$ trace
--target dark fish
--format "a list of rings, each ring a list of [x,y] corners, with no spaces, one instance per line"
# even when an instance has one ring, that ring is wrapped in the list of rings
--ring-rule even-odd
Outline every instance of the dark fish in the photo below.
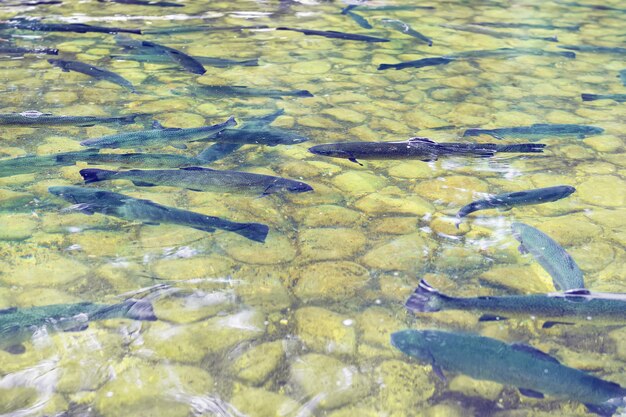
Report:
[[[163,128],[161,127],[149,130],[138,131],[122,133],[84,140],[80,144],[87,147],[99,149],[104,148],[132,148],[161,145],[170,145],[183,149],[187,146],[179,142],[190,142],[205,139],[215,133],[237,124],[232,115],[227,121],[219,124],[200,127],[198,128]]]
[[[198,87],[194,87],[194,91],[197,91],[205,95],[223,97],[238,97],[242,96],[247,97],[266,97],[279,98],[285,96],[308,97],[313,97],[313,94],[306,90],[282,90],[266,89],[242,86],[210,85],[203,85]]]
[[[592,411],[609,417],[619,407],[626,405],[626,389],[613,382],[603,380],[583,371],[565,366],[555,358],[528,345],[520,344],[508,344],[495,339],[476,335],[435,330],[404,330],[391,334],[391,344],[404,353],[432,366],[437,375],[443,376],[443,370],[467,375],[474,379],[492,381],[517,387],[522,395],[543,399],[544,394],[563,399],[582,402]]]
[[[185,7],[185,5],[183,4],[171,2],[163,1],[138,0],[137,0],[98,0],[99,2],[104,3],[114,3],[125,4],[146,6],[167,7]]]
[[[482,26],[501,28],[508,28],[531,29],[560,30],[573,31],[579,31],[581,25],[563,26],[547,24],[538,24],[516,23],[490,22],[475,22],[471,24]]]
[[[133,93],[138,93],[130,82],[119,75],[113,72],[97,67],[77,61],[70,61],[55,59],[49,59],[48,62],[53,65],[60,68],[64,72],[75,71],[89,76],[98,80],[103,80],[120,85]]]
[[[2,2],[2,7],[21,7],[28,6],[47,5],[51,5],[62,4],[62,1],[58,0],[36,0],[32,1],[27,1],[16,3],[12,3],[10,4]]]
[[[529,144],[507,145],[461,143],[438,143],[426,138],[415,137],[403,142],[347,142],[318,145],[308,148],[310,152],[320,155],[347,159],[358,164],[358,159],[417,159],[423,161],[436,161],[439,157],[450,156],[492,157],[498,152],[520,152],[541,153],[546,145],[540,144]]]
[[[118,304],[109,305],[86,302],[74,304],[63,304],[24,308],[11,308],[0,310],[0,349],[16,354],[26,351],[22,344],[30,339],[37,330],[44,328],[48,332],[58,332],[79,331],[86,330],[90,321],[118,318],[153,321],[157,320],[150,301],[130,299]]]
[[[193,56],[193,58],[203,65],[208,65],[208,66],[224,68],[234,66],[259,66],[258,58],[249,59],[240,61],[228,59],[208,57],[203,57]],[[167,63],[172,61],[167,56],[159,55],[137,54],[132,54],[120,55],[114,54],[109,57],[119,60],[128,60],[141,62],[158,63]]]
[[[137,29],[128,29],[113,27],[105,27],[74,23],[70,24],[66,24],[44,23],[38,20],[18,19],[15,18],[7,21],[0,22],[0,29],[12,28],[24,30],[41,31],[89,33],[87,32],[106,33],[112,34],[119,33],[126,33],[141,34],[141,30]]]
[[[206,163],[211,163],[221,159],[231,154],[243,146],[243,144],[233,143],[225,143],[217,142],[203,150],[197,157],[200,158]]]
[[[596,10],[609,11],[613,11],[626,13],[626,9],[617,8],[603,4],[587,4],[576,2],[561,2],[558,4],[563,5],[571,6],[575,7],[588,8]]]
[[[179,26],[164,28],[147,29],[142,31],[143,34],[161,35],[165,35],[181,33],[203,32],[226,31],[240,31],[245,30],[266,29],[270,28],[265,25],[239,26],[214,26],[203,25],[199,26]]]
[[[394,64],[380,64],[377,70],[384,70],[392,68],[397,70],[407,68],[418,68],[439,65],[444,65],[457,60],[469,60],[481,58],[496,58],[501,57],[505,58],[528,55],[535,56],[556,56],[570,58],[575,58],[575,53],[571,52],[562,52],[546,51],[534,48],[501,48],[493,50],[479,50],[463,52],[439,57],[434,57],[426,58]]]
[[[354,5],[353,9],[357,7],[359,8],[359,11],[410,11],[418,9],[423,10],[435,10],[436,8],[432,6],[403,5],[394,5],[376,6],[372,6]]]
[[[626,86],[626,69],[619,71],[619,78],[620,78],[623,85]]]
[[[413,29],[407,24],[399,20],[393,19],[384,19],[381,21],[385,27],[386,26],[393,28],[401,32],[414,37],[426,43],[428,46],[432,46],[433,42],[432,39],[418,32]]]
[[[513,235],[520,243],[519,249],[521,253],[530,253],[534,258],[549,274],[552,277],[554,286],[558,291],[566,291],[584,288],[584,284],[583,273],[573,259],[560,245],[547,235],[534,227],[521,223],[513,223],[512,226]]]
[[[423,278],[414,292],[405,303],[405,307],[410,311],[419,313],[452,310],[461,310],[481,314],[479,321],[494,321],[505,320],[509,318],[532,319],[538,319],[544,321],[543,328],[549,328],[559,324],[620,325],[626,324],[626,294],[592,293],[585,289],[567,291],[563,293],[503,296],[486,296],[461,298],[453,297],[443,294],[431,286]]]
[[[147,53],[151,55],[161,55],[166,56],[176,63],[180,65],[188,71],[195,74],[203,75],[206,71],[202,64],[195,59],[195,58],[176,49],[145,40],[135,40],[127,37],[117,36],[116,39],[117,44],[131,49],[137,49],[142,53]]]
[[[598,53],[611,54],[626,54],[626,48],[618,47],[610,47],[587,45],[558,45],[559,48],[565,49],[573,51],[584,52]]]
[[[497,139],[502,139],[505,137],[538,138],[543,138],[551,136],[575,136],[582,139],[588,136],[603,134],[604,129],[595,126],[571,124],[534,124],[530,126],[490,129],[467,129],[463,134],[464,137],[468,136],[489,135]]]
[[[461,208],[456,216],[460,219],[473,212],[480,210],[497,208],[502,209],[509,209],[515,206],[532,205],[556,201],[566,197],[574,192],[575,188],[571,186],[555,186],[549,187],[495,195],[481,200],[475,201]]]
[[[0,114],[0,125],[8,125],[37,127],[60,126],[65,126],[69,125],[76,126],[92,126],[98,124],[105,124],[112,123],[127,124],[134,123],[136,118],[143,115],[133,114],[124,116],[112,117],[82,116],[55,116],[50,113],[43,113],[38,111],[31,110],[20,113],[10,113]]]
[[[75,204],[72,208],[89,215],[99,213],[134,221],[140,221],[146,224],[156,225],[162,223],[181,225],[212,233],[217,229],[230,231],[257,242],[264,242],[269,230],[268,226],[257,223],[238,223],[219,218],[198,213],[161,205],[148,200],[138,199],[125,195],[96,189],[70,186],[54,186],[49,188],[49,192]]]
[[[28,48],[5,46],[0,46],[0,54],[16,55],[31,54],[39,54],[58,55],[58,49],[44,48]]]
[[[369,42],[389,42],[389,39],[382,38],[364,35],[340,32],[336,31],[325,31],[306,29],[301,29],[286,27],[277,27],[276,30],[293,31],[302,33],[306,35],[321,36],[329,38],[348,40],[360,41]]]
[[[558,42],[557,36],[547,37],[524,35],[515,34],[515,33],[502,32],[475,25],[463,25],[445,24],[440,25],[446,28],[473,33],[475,33],[502,39],[513,38],[523,40],[540,40],[552,42]]]
[[[350,17],[360,26],[365,29],[372,29],[372,27],[370,23],[362,16],[355,13],[350,10],[355,7],[357,6],[350,5],[341,10],[341,14],[346,15]]]
[[[81,169],[80,174],[84,179],[86,184],[100,181],[122,179],[130,180],[137,186],[168,186],[184,188],[195,191],[211,191],[215,192],[232,191],[245,193],[250,192],[264,196],[279,192],[301,193],[313,190],[311,186],[302,182],[274,176],[227,170],[218,170],[196,167],[189,167],[176,170],[144,170],[114,171],[98,169]]]
[[[626,94],[588,94],[582,93],[581,97],[583,101],[608,100],[616,101],[621,103],[626,101]]]

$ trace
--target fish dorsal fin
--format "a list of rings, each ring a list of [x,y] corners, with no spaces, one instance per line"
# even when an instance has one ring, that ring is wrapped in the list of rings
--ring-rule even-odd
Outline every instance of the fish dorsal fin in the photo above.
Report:
[[[153,120],[152,124],[152,128],[155,129],[165,129],[162,125],[161,123],[156,120]]]
[[[181,170],[192,171],[215,171],[214,169],[201,167],[193,166],[189,167],[185,167],[179,169]]]
[[[408,139],[407,143],[408,142],[410,144],[417,143],[436,144],[436,142],[435,142],[430,139],[423,137],[415,137]]]
[[[510,345],[516,350],[532,354],[535,358],[555,363],[561,363],[557,359],[550,355],[540,350],[528,345],[519,343],[515,343]]]
[[[37,118],[41,116],[47,115],[51,115],[51,113],[43,113],[39,111],[35,110],[29,110],[19,113],[19,115],[28,118]]]
[[[587,289],[581,288],[579,289],[573,289],[565,291],[564,293],[566,296],[569,295],[591,295],[591,292]]]
[[[523,395],[532,398],[543,399],[544,395],[540,392],[533,390],[525,388],[518,388],[519,392]]]

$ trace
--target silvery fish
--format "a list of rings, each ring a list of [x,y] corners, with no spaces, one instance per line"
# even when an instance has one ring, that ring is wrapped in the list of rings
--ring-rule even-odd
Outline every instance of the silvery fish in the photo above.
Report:
[[[606,54],[616,54],[621,55],[626,54],[626,48],[620,47],[610,47],[590,45],[560,45],[557,47],[564,49],[581,52],[601,53]]]
[[[144,170],[114,171],[98,169],[80,169],[80,174],[84,179],[86,184],[100,181],[122,179],[130,180],[137,186],[169,186],[185,188],[193,191],[236,192],[251,192],[263,196],[281,192],[301,193],[314,190],[311,186],[302,182],[274,176],[228,170],[218,170],[196,167],[189,167],[176,170]]]
[[[517,387],[522,395],[537,398],[543,398],[544,394],[567,400],[571,400],[584,403],[588,409],[604,416],[611,416],[618,407],[626,406],[626,389],[615,383],[601,379],[583,371],[563,365],[555,358],[528,345],[515,343],[509,344],[491,338],[470,334],[433,330],[404,330],[391,334],[391,344],[404,353],[432,366],[436,374],[443,377],[443,370],[466,375],[474,379],[493,381],[502,384]]]
[[[93,126],[97,124],[106,124],[110,123],[129,124],[134,123],[136,118],[144,115],[134,114],[122,116],[110,117],[84,116],[56,116],[50,113],[44,113],[34,110],[30,110],[19,113],[8,113],[0,114],[0,125],[7,125],[37,127],[60,126]]]
[[[445,24],[440,25],[446,28],[489,36],[502,39],[513,38],[523,40],[540,40],[552,42],[559,42],[556,36],[547,37],[526,35],[522,35],[513,33],[503,32],[486,28],[481,26],[475,25],[463,25]]]
[[[468,311],[481,314],[479,321],[494,321],[505,320],[509,318],[531,319],[544,321],[542,328],[549,328],[557,324],[621,325],[626,325],[626,294],[594,293],[584,289],[571,290],[561,293],[504,296],[454,297],[441,293],[422,279],[419,285],[405,303],[405,307],[412,312],[427,313],[451,310],[457,310]]]
[[[556,242],[546,234],[531,226],[521,223],[512,223],[513,236],[520,242],[519,250],[523,253],[530,253],[541,266],[549,273],[553,280],[554,287],[560,291],[565,291],[584,288],[584,284],[583,273],[570,255]]]
[[[193,91],[205,95],[221,97],[265,97],[280,98],[285,96],[308,97],[313,97],[313,94],[306,90],[285,90],[265,89],[252,87],[240,86],[214,85],[203,85],[198,87],[194,87]]]
[[[352,9],[356,7],[357,6],[351,5],[350,5],[342,9],[341,13],[342,15],[346,15],[350,17],[360,26],[365,29],[372,29],[372,27],[370,23],[362,16],[352,11]]]
[[[141,0],[98,0],[99,2],[104,3],[114,3],[136,5],[144,6],[167,7],[185,7],[185,4],[163,1]]]
[[[214,67],[225,68],[233,66],[259,66],[258,58],[242,60],[235,60],[220,58],[206,57],[192,56],[195,60],[202,64]],[[157,63],[165,63],[172,62],[170,58],[164,55],[148,54],[127,54],[123,55],[113,54],[110,57],[117,60],[126,60],[142,62]]]
[[[455,217],[460,219],[475,211],[494,208],[503,209],[509,209],[516,206],[539,204],[556,201],[566,197],[574,192],[575,188],[571,186],[556,186],[501,194],[488,197],[488,198],[475,201],[461,208]]]
[[[626,94],[588,94],[582,93],[581,97],[583,101],[608,100],[612,100],[621,103],[626,102]]]
[[[237,124],[233,116],[226,121],[219,124],[195,128],[158,128],[149,130],[130,132],[105,136],[97,138],[88,139],[80,142],[81,145],[92,148],[132,148],[161,145],[170,145],[185,149],[186,145],[179,143],[202,140],[226,128]]]
[[[426,138],[417,137],[401,142],[347,142],[318,145],[309,148],[310,152],[325,156],[347,159],[358,164],[358,159],[417,159],[423,161],[435,161],[440,157],[449,156],[492,157],[498,152],[521,152],[538,153],[543,152],[544,144],[524,144],[510,145],[459,143],[438,143]]]
[[[179,209],[158,204],[148,200],[135,198],[125,195],[96,189],[70,186],[53,186],[48,189],[51,194],[58,196],[74,204],[73,209],[89,215],[99,213],[134,221],[140,221],[146,224],[157,225],[161,223],[181,225],[212,233],[217,229],[233,232],[256,242],[264,242],[269,230],[268,226],[257,223],[239,223],[216,217]]]
[[[393,19],[384,19],[380,22],[385,26],[393,28],[401,32],[414,37],[422,41],[428,45],[428,46],[432,46],[433,42],[432,39],[418,32],[413,29],[407,24],[399,20]]]
[[[141,30],[137,29],[130,29],[114,27],[106,27],[75,23],[63,23],[59,24],[55,23],[44,23],[38,20],[32,20],[21,18],[14,18],[0,23],[0,29],[5,28],[12,28],[24,30],[39,31],[66,32],[86,33],[90,32],[115,34],[116,33],[126,33],[141,34]]]
[[[206,72],[206,70],[201,63],[191,56],[179,50],[152,42],[144,40],[135,40],[128,37],[118,36],[116,38],[117,45],[132,49],[137,49],[142,53],[155,54],[159,54],[166,56],[174,62],[180,65],[189,72],[202,75]]]
[[[120,85],[133,93],[137,93],[133,85],[127,80],[115,73],[95,66],[77,61],[69,61],[57,59],[49,59],[48,62],[53,65],[59,68],[64,72],[75,71],[89,76],[99,80],[103,80]]]
[[[475,22],[471,24],[482,26],[501,28],[533,29],[557,30],[575,31],[579,31],[580,25],[563,26],[559,25],[543,24],[514,23],[494,22]]]
[[[118,318],[153,321],[157,320],[150,301],[130,299],[118,304],[109,305],[86,302],[74,304],[62,304],[23,308],[11,308],[0,310],[0,349],[16,354],[26,351],[22,344],[30,339],[37,330],[44,328],[49,332],[70,331],[81,331],[86,329],[91,321]]]
[[[337,39],[358,41],[371,42],[389,42],[389,39],[382,38],[365,35],[341,32],[335,31],[326,31],[306,29],[302,29],[287,27],[277,27],[276,30],[289,31],[293,31],[302,33],[306,35],[320,36]]]
[[[58,55],[58,49],[46,48],[28,48],[8,46],[0,46],[0,54],[14,55],[35,54],[39,54]]]
[[[531,139],[534,138],[542,138],[552,136],[574,136],[582,139],[588,136],[603,134],[604,129],[595,126],[571,124],[534,124],[530,126],[525,126],[490,129],[482,129],[474,128],[465,130],[463,134],[464,137],[468,136],[489,135],[497,139],[503,139],[504,137],[525,138]]]

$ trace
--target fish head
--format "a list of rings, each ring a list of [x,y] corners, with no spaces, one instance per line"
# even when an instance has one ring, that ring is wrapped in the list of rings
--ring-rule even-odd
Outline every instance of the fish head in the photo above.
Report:
[[[152,305],[149,301],[145,300],[130,299],[121,304],[122,308],[125,310],[123,316],[124,317],[135,320],[150,321],[156,321],[157,319]]]
[[[64,63],[62,60],[56,59],[48,59],[47,61],[52,65],[60,68],[64,68]]]
[[[393,333],[391,336],[391,344],[403,353],[421,360],[426,361],[432,360],[432,356],[430,346],[432,337],[428,331],[421,331],[409,329]]]
[[[74,186],[53,186],[48,188],[48,191],[52,194],[74,203],[88,203],[97,201],[99,198],[98,193],[102,193],[102,191],[94,189],[87,188]]]
[[[309,151],[314,154],[331,157],[344,158],[348,159],[352,158],[352,154],[344,149],[340,145],[342,144],[323,144],[321,145],[317,145],[310,148],[309,147]]]
[[[568,196],[576,191],[575,187],[571,186],[558,186],[557,188],[556,186],[556,191],[559,195],[558,198],[563,198]]]
[[[309,185],[303,182],[297,181],[289,181],[285,188],[288,192],[295,193],[301,193],[306,192],[313,191],[313,188]]]

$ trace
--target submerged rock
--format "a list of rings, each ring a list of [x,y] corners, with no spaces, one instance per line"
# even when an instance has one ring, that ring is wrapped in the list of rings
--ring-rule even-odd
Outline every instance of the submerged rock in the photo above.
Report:
[[[296,334],[309,349],[320,352],[343,355],[353,355],[356,351],[356,332],[351,318],[333,312],[320,307],[305,307],[299,309],[295,312],[296,328]]]

